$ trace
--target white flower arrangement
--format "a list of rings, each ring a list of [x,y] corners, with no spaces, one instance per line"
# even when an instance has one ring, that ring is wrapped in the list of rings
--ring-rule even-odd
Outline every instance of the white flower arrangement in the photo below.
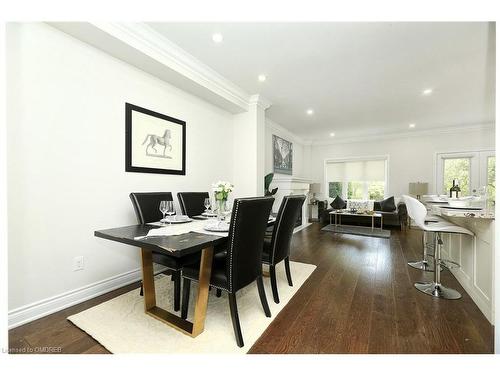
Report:
[[[224,181],[219,181],[217,182],[212,184],[212,190],[214,191],[216,200],[227,200],[229,193],[233,191],[234,187],[230,182]]]

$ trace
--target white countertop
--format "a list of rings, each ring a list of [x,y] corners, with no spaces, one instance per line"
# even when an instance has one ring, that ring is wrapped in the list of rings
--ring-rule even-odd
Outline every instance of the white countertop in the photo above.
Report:
[[[441,207],[447,205],[447,201],[439,202],[431,201],[433,202],[424,202],[429,209],[430,213],[443,216],[452,217],[456,217],[474,219],[480,219],[495,220],[495,214],[494,210],[488,210],[484,209],[480,210],[475,210],[464,208],[457,209],[455,208],[449,208]]]

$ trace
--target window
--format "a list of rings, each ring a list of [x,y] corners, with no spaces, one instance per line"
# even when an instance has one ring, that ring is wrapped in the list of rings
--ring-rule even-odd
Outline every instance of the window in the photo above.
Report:
[[[342,196],[342,182],[329,182],[329,197],[333,197],[334,198],[337,196]]]
[[[385,195],[386,179],[386,158],[376,158],[367,160],[354,160],[338,161],[330,160],[326,162],[326,166],[325,175],[328,186],[329,197],[333,199],[338,195],[345,199],[365,199],[378,200],[383,199]]]
[[[477,151],[473,152],[461,152],[441,154],[437,154],[437,173],[436,180],[437,182],[436,191],[441,194],[445,194],[449,195],[449,189],[451,188],[453,179],[458,179],[461,191],[459,196],[479,195],[480,189],[485,186],[488,200],[494,201],[495,197],[495,169],[496,163],[494,151]]]
[[[384,198],[385,188],[385,183],[383,182],[377,181],[379,182],[373,182],[369,184],[368,189],[368,199],[373,200],[381,200]]]
[[[350,199],[363,199],[364,193],[364,183],[360,181],[349,181],[348,183],[348,187],[347,198]]]
[[[444,158],[444,168],[443,179],[442,183],[443,189],[442,194],[449,194],[450,189],[453,185],[453,180],[458,179],[462,197],[470,194],[470,178],[471,158]]]
[[[487,192],[488,200],[492,201],[493,203],[495,200],[496,187],[495,178],[495,168],[496,160],[495,156],[488,156],[487,159]]]

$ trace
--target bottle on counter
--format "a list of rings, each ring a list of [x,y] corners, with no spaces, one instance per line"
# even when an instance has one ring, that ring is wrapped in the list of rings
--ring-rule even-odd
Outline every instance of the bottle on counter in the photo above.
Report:
[[[455,192],[455,196],[458,200],[459,194],[457,193],[461,192],[459,185],[459,180],[457,179],[453,179],[453,186],[450,188],[449,195],[450,198],[453,198],[453,192]]]

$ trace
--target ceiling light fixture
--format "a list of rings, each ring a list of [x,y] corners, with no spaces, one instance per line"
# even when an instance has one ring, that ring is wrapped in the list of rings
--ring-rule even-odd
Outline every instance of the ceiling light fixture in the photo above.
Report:
[[[212,35],[212,40],[216,43],[220,43],[223,41],[223,37],[222,34],[218,33],[216,33]]]
[[[314,114],[314,110],[312,109],[307,109],[306,113],[308,114],[306,115],[313,115]]]
[[[415,123],[411,123],[410,125],[409,123],[409,128],[415,128],[416,124]]]
[[[335,133],[333,131],[331,134],[330,132],[330,137],[335,137]]]
[[[432,94],[433,93],[433,89],[431,88],[426,88],[428,89],[424,89],[422,92],[422,95],[427,96]]]
[[[261,82],[265,82],[267,77],[265,76],[267,75],[261,74],[258,76],[258,81]]]

